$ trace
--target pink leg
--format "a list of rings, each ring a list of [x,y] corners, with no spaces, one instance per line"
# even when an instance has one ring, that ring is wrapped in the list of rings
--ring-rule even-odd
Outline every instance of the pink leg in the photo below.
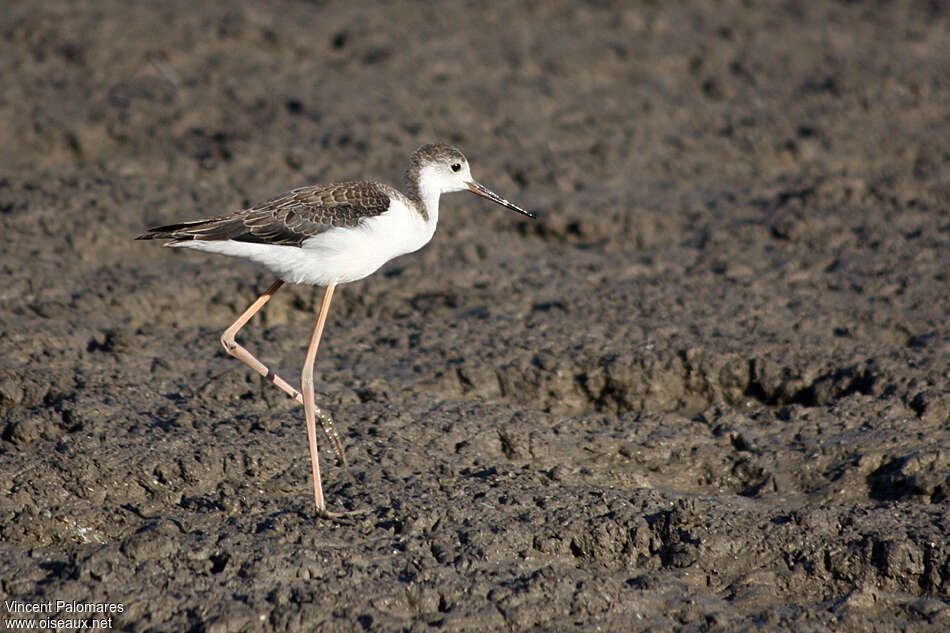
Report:
[[[269,369],[242,346],[236,342],[235,336],[252,317],[268,302],[271,297],[283,284],[283,280],[277,280],[256,300],[242,314],[220,337],[221,343],[226,352],[240,360],[267,379],[293,398],[300,400],[300,393],[288,383]]]
[[[314,364],[317,351],[321,338],[335,286],[330,284],[326,289],[318,318],[307,353],[301,376],[301,385],[310,453],[311,457],[315,504],[318,516],[328,516],[322,489],[315,423],[315,401],[313,379]]]
[[[282,280],[277,280],[256,300],[245,311],[221,336],[220,341],[226,352],[243,362],[263,377],[268,380],[300,403],[304,404],[302,394],[273,371],[268,368],[255,357],[245,348],[236,342],[235,336],[244,326],[269,300],[284,283]],[[345,469],[349,472],[348,465],[339,437],[335,429],[332,417],[321,409],[313,405],[314,415],[321,420],[321,426],[334,448],[336,454]]]

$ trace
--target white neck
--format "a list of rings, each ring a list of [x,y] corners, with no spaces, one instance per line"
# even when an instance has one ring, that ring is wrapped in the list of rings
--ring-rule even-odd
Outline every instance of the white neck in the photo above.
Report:
[[[427,177],[428,169],[424,169],[420,174],[418,185],[419,202],[422,204],[424,213],[427,217],[427,223],[434,227],[438,220],[439,208],[439,202],[441,194],[441,189],[438,184],[438,178]]]

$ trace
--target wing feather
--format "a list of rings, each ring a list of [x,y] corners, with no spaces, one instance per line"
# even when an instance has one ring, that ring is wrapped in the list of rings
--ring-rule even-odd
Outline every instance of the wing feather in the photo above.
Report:
[[[176,242],[195,240],[213,241],[230,240],[292,246],[300,246],[306,239],[336,227],[354,227],[364,219],[382,214],[390,207],[390,195],[381,184],[367,182],[349,182],[330,185],[318,185],[298,188],[233,214],[152,228],[136,239],[170,239]]]

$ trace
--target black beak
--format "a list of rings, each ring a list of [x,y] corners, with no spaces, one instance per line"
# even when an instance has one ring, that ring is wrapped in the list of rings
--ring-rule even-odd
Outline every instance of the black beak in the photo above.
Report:
[[[469,190],[474,193],[512,210],[531,218],[536,218],[535,214],[525,210],[498,195],[477,182],[474,181],[466,183]]]

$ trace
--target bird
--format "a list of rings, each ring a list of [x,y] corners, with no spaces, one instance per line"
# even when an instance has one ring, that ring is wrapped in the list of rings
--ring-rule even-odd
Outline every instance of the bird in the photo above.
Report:
[[[238,359],[303,405],[308,439],[316,513],[319,518],[338,519],[346,513],[328,511],[322,487],[315,422],[318,418],[342,465],[349,470],[331,415],[316,405],[313,376],[316,355],[336,286],[364,279],[392,259],[419,250],[433,238],[439,217],[440,195],[466,190],[530,218],[537,215],[507,200],[473,179],[469,162],[459,149],[444,143],[424,144],[412,153],[403,176],[404,191],[376,181],[352,181],[295,188],[251,207],[228,214],[150,228],[134,239],[147,240],[169,240],[164,245],[242,258],[271,271],[277,278],[222,334],[219,341],[227,353]],[[286,282],[325,287],[324,294],[303,366],[299,391],[236,342],[236,335]]]

